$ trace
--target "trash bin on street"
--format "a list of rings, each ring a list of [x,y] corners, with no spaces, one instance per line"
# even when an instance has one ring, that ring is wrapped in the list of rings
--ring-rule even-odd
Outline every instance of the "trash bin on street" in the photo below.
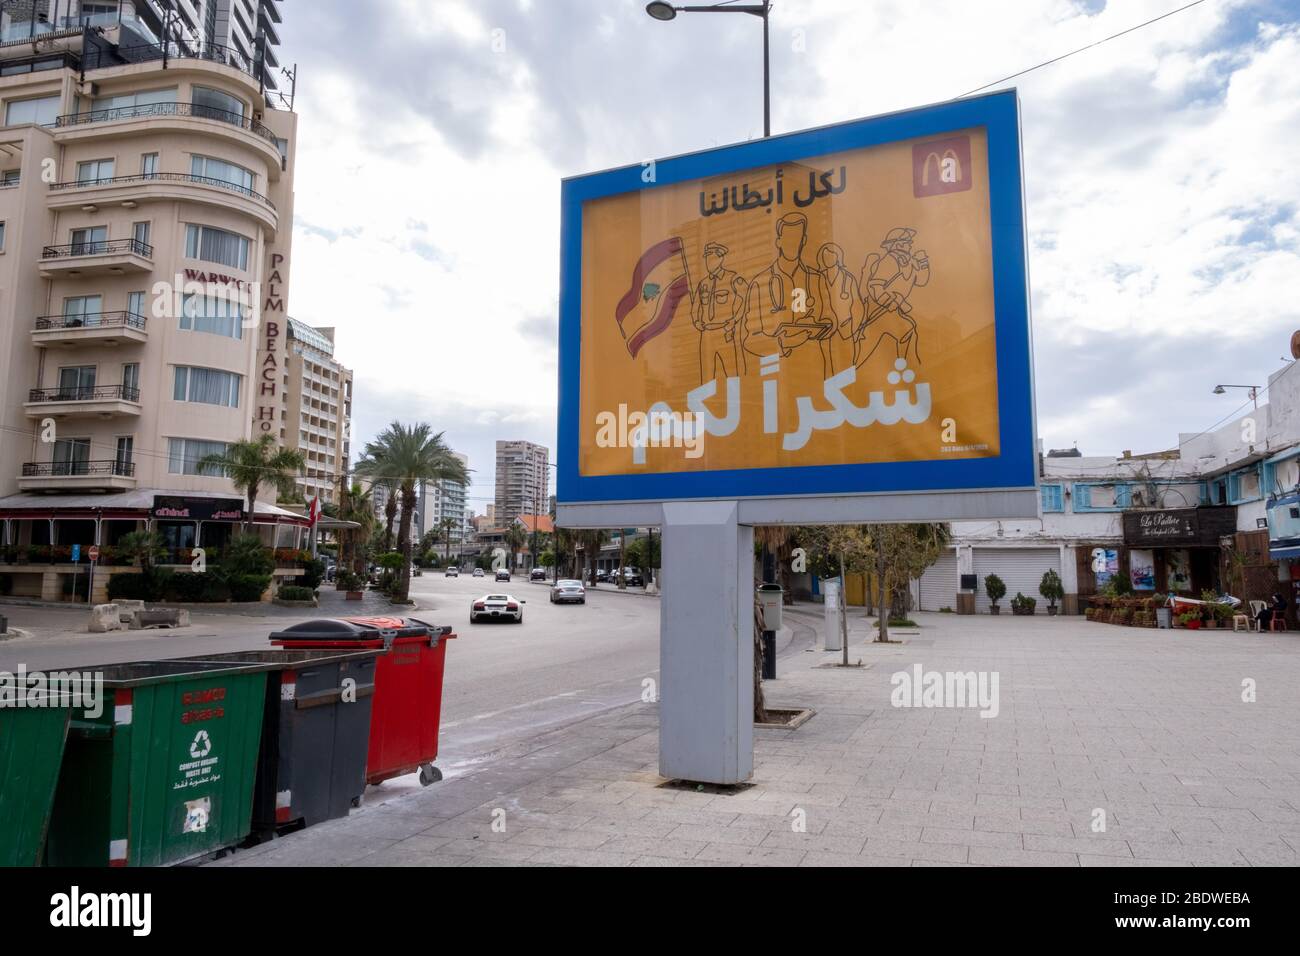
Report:
[[[764,583],[757,587],[757,599],[761,609],[763,622],[763,648],[762,679],[768,680],[776,678],[776,632],[782,628],[783,602],[783,590],[779,585],[772,583]]]
[[[364,792],[376,661],[382,650],[326,650],[280,649],[267,651],[240,651],[194,657],[190,660],[270,664],[280,673],[267,681],[262,732],[253,801],[252,832],[267,839],[277,831],[300,828],[347,815],[351,807],[358,805]]]
[[[179,661],[151,661],[81,669],[103,674],[104,705],[98,718],[74,708],[46,844],[46,863],[53,866],[153,866],[177,863],[236,844],[248,835],[267,674],[272,665]]]
[[[449,627],[437,627],[413,618],[359,618],[321,619],[301,623],[269,636],[274,646],[302,649],[375,649],[383,651],[376,661],[366,776],[367,783],[374,784],[418,770],[421,784],[426,786],[442,778],[433,762],[437,756],[446,647],[446,640],[456,637]]]
[[[0,706],[0,822],[0,867],[37,866],[41,861],[70,721],[70,705],[58,695],[42,694],[27,697],[25,707]]]
[[[844,612],[841,605],[842,595],[839,580],[829,579],[822,582],[824,593],[824,609],[823,650],[828,651],[841,650],[841,616]]]

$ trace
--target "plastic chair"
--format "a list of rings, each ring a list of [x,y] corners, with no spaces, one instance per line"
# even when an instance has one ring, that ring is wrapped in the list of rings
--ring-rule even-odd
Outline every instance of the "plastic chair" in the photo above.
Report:
[[[1275,632],[1288,630],[1284,614],[1274,611],[1271,621],[1270,630]]]
[[[1259,600],[1251,600],[1248,602],[1250,611],[1250,628],[1258,632],[1263,629],[1258,624],[1259,615],[1267,606],[1266,602]]]
[[[1249,616],[1243,613],[1237,613],[1233,615],[1233,632],[1244,629],[1248,632],[1251,628],[1251,620]]]

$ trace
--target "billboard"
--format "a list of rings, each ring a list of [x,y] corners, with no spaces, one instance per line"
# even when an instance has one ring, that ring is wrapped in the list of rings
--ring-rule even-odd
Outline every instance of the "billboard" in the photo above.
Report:
[[[563,183],[558,503],[563,504],[725,498],[793,498],[949,491],[1003,492],[1037,487],[1017,99],[1011,91],[568,179]],[[1005,494],[984,513],[1010,517],[1037,512],[1037,492],[1011,507]]]

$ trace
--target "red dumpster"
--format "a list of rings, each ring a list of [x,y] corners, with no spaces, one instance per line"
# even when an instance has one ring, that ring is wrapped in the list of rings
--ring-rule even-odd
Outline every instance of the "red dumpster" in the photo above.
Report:
[[[437,627],[413,618],[385,617],[310,620],[269,635],[273,645],[298,649],[382,649],[375,668],[366,778],[370,785],[418,770],[420,782],[426,786],[442,778],[433,762],[437,757],[446,646],[445,641],[456,636],[449,627]]]

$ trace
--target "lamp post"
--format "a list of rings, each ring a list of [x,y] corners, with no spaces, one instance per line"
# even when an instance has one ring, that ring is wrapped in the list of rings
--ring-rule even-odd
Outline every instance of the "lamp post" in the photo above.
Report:
[[[760,17],[763,22],[763,93],[764,137],[770,137],[770,79],[769,56],[769,18],[771,6],[770,0],[757,4],[716,5],[696,6],[675,6],[663,0],[655,0],[646,5],[646,13],[655,20],[664,21],[674,20],[679,12],[696,13],[741,13]]]
[[[1258,386],[1250,385],[1230,385],[1218,384],[1213,390],[1213,394],[1220,395],[1225,394],[1227,388],[1245,389],[1249,391],[1250,396],[1255,408],[1259,408],[1257,400],[1258,394]]]

